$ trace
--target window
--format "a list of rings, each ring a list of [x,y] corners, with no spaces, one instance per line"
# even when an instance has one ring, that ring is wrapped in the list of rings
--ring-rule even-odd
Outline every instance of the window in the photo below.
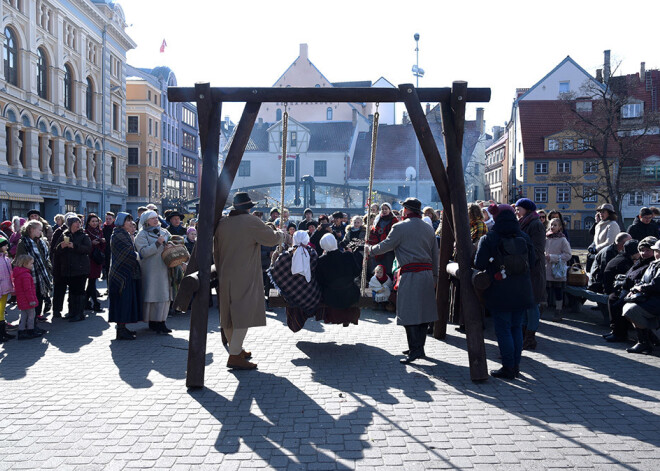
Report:
[[[326,111],[326,120],[332,120],[333,118],[333,111],[331,107],[328,107]]]
[[[182,197],[186,198],[187,199],[192,199],[196,197],[195,183],[194,182],[182,181],[181,183],[182,193]]]
[[[18,86],[18,47],[16,39],[16,35],[13,29],[6,27],[4,30],[5,39],[4,44],[4,68],[5,80],[9,83],[15,86]]]
[[[325,160],[315,160],[314,163],[314,176],[317,177],[323,177],[327,176],[327,161]]]
[[[148,198],[152,198],[153,193],[153,182],[151,178],[149,178],[148,183],[148,191],[147,196]]]
[[[286,176],[289,177],[293,177],[295,174],[295,161],[293,160],[287,160],[286,163]]]
[[[291,132],[290,137],[291,147],[296,147],[297,145],[297,132]]]
[[[73,111],[73,74],[71,66],[69,64],[65,64],[64,83],[64,107],[70,111]]]
[[[194,111],[187,108],[183,107],[182,112],[182,119],[184,123],[191,127],[195,128],[196,126],[196,115]]]
[[[151,166],[152,166],[152,150],[149,150],[148,153],[148,165]]]
[[[65,200],[65,212],[73,212],[77,214],[80,203],[80,201],[72,200]]]
[[[570,187],[563,186],[559,186],[558,188],[557,186],[557,202],[560,203],[566,203],[570,202],[571,198],[570,197]]]
[[[245,161],[245,160],[240,163],[238,171],[238,176],[241,177],[250,177],[251,171],[250,161]]]
[[[182,156],[182,168],[183,172],[191,175],[195,175],[196,174],[196,170],[195,159],[186,156]]]
[[[86,101],[86,118],[93,121],[93,104],[94,90],[93,83],[90,77],[87,77]]]
[[[197,143],[196,142],[196,136],[187,132],[188,131],[183,131],[182,134],[183,134],[182,145],[183,148],[192,152],[196,152]]]
[[[642,116],[643,103],[635,103],[623,105],[621,110],[622,118],[627,119],[638,118]]]
[[[158,151],[154,151],[154,166],[157,167],[159,166]]]
[[[155,136],[156,138],[158,137],[158,133],[159,127],[158,122],[155,122],[154,129]]]
[[[523,177],[523,166],[521,163],[519,166],[519,176]]]
[[[139,123],[138,116],[128,116],[128,133],[133,133],[137,134],[139,131]]]
[[[638,191],[636,191],[629,194],[629,206],[642,206],[643,204],[643,193]]]
[[[569,161],[560,161],[558,162],[557,163],[557,172],[559,173],[566,174],[570,174],[571,172],[571,162]]]
[[[557,139],[549,139],[548,142],[548,151],[558,151],[559,149],[559,140]]]
[[[44,99],[48,99],[48,63],[46,54],[43,48],[38,48],[37,53],[37,86],[38,96]]]
[[[149,118],[148,121],[148,135],[151,136],[152,134],[153,122],[152,118]]]
[[[584,173],[597,173],[598,171],[598,162],[596,161],[585,161],[584,166]]]
[[[589,141],[587,139],[581,138],[582,139],[577,139],[577,150],[585,150],[587,149],[589,145]]]
[[[563,139],[562,142],[562,150],[567,151],[573,151],[574,149],[574,144],[572,139]]]
[[[139,148],[133,147],[129,147],[128,150],[128,165],[139,165]]]
[[[548,188],[546,187],[536,187],[534,190],[534,199],[535,203],[547,203],[548,201]]]
[[[111,170],[110,168],[111,174],[111,184],[116,186],[117,182],[117,158],[115,157],[111,157]]]
[[[596,190],[597,189],[592,186],[588,186],[586,184],[583,188],[583,201],[586,202],[597,202],[598,200],[598,195],[596,194]]]
[[[568,81],[563,81],[559,83],[559,93],[569,93],[570,91],[570,82]]]
[[[410,186],[403,185],[405,186],[398,186],[397,193],[398,197],[401,198],[406,198],[410,196]]]
[[[119,108],[119,104],[115,103],[113,103],[113,116],[112,114],[113,122],[113,130],[115,131],[119,131],[120,124],[119,120],[120,118]]]
[[[151,99],[152,95],[150,90],[147,90],[147,100],[150,101],[151,101]]]
[[[128,196],[138,196],[139,183],[139,179],[137,178],[129,178],[127,179],[128,187]]]
[[[650,204],[659,204],[660,202],[660,192],[657,192],[657,191],[650,194]]]
[[[590,113],[592,110],[592,102],[590,101],[578,101],[576,104],[576,111],[582,113]]]
[[[548,163],[546,162],[536,162],[535,164],[535,168],[534,173],[537,174],[547,174],[548,172]]]

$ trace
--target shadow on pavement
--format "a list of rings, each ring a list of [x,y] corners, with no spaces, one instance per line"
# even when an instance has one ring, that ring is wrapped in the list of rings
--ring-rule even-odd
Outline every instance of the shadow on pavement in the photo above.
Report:
[[[138,327],[136,340],[128,341],[112,340],[110,347],[112,358],[118,369],[120,378],[130,386],[137,389],[150,387],[154,384],[147,378],[151,372],[155,371],[168,378],[181,380],[185,379],[188,350],[188,341],[179,337],[157,335],[144,328]],[[213,353],[209,351],[206,355],[206,366],[213,362]]]
[[[102,336],[103,332],[109,328],[107,321],[98,314],[92,314],[88,311],[86,311],[87,318],[81,322],[69,322],[65,319],[56,319],[49,327],[49,332],[46,337],[49,343],[64,353],[74,353],[79,351],[82,347],[91,343],[94,339]]]
[[[3,346],[0,352],[0,377],[9,380],[13,380],[20,379],[26,376],[27,370],[38,362],[44,355],[49,346],[46,337],[42,337],[38,339],[25,340],[20,342],[15,338],[2,344]]]

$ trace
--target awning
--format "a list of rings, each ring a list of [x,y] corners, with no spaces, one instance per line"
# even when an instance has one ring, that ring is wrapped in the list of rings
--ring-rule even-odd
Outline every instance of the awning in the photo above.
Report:
[[[0,191],[0,199],[14,201],[26,201],[30,202],[43,203],[44,199],[42,196],[12,192],[4,191]]]

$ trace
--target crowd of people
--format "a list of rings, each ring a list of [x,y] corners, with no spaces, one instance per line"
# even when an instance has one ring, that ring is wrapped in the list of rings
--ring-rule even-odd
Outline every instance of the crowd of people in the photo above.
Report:
[[[396,312],[398,323],[405,326],[409,347],[402,362],[408,363],[424,356],[424,340],[429,324],[437,319],[434,294],[438,273],[438,248],[442,234],[441,213],[411,197],[401,203],[401,211],[386,203],[372,205],[365,215],[350,216],[340,211],[317,217],[307,208],[301,221],[292,221],[288,209],[273,208],[267,216],[250,210],[254,205],[247,194],[239,192],[217,228],[214,256],[219,282],[218,290],[222,329],[228,341],[230,368],[256,369],[242,345],[248,328],[265,324],[265,307],[270,289],[276,288],[300,317],[297,329],[324,304],[336,323],[356,322],[354,307],[361,296],[360,281],[366,252],[367,287],[377,308]],[[97,279],[107,279],[108,321],[116,324],[118,340],[134,340],[137,334],[126,326],[143,320],[156,334],[170,334],[166,319],[174,313],[173,302],[186,265],[168,266],[162,254],[174,243],[192,252],[196,239],[196,219],[184,222],[184,215],[172,209],[160,215],[154,205],[139,208],[135,220],[130,213],[106,213],[104,221],[96,214],[57,214],[52,227],[36,209],[0,225],[0,342],[12,339],[16,330],[19,340],[37,338],[46,333],[39,325],[52,313],[53,318],[63,318],[65,296],[68,289],[66,317],[71,323],[85,320],[87,311],[102,312]],[[532,200],[523,197],[513,205],[478,201],[467,206],[475,269],[488,274],[489,286],[480,293],[483,305],[493,320],[503,365],[491,375],[510,380],[519,375],[522,350],[536,348],[542,310],[549,311],[553,322],[562,322],[565,313],[567,270],[575,258],[569,241],[569,231],[560,212],[538,209]],[[650,353],[658,340],[653,331],[660,326],[660,237],[657,208],[642,208],[627,232],[622,233],[614,207],[605,203],[598,208],[587,263],[590,290],[607,295],[612,331],[604,337],[609,342],[627,341],[629,327],[635,327],[638,342],[627,350],[632,353]],[[22,315],[17,326],[5,321],[6,305],[15,302]]]

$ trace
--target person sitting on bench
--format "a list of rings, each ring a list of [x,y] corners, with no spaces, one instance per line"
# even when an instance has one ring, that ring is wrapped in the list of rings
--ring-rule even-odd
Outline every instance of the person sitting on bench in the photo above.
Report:
[[[595,292],[602,293],[604,289],[603,282],[603,273],[608,263],[618,254],[623,251],[623,245],[632,238],[628,233],[620,232],[616,237],[614,243],[600,250],[597,254],[589,275],[589,279],[588,289]]]

